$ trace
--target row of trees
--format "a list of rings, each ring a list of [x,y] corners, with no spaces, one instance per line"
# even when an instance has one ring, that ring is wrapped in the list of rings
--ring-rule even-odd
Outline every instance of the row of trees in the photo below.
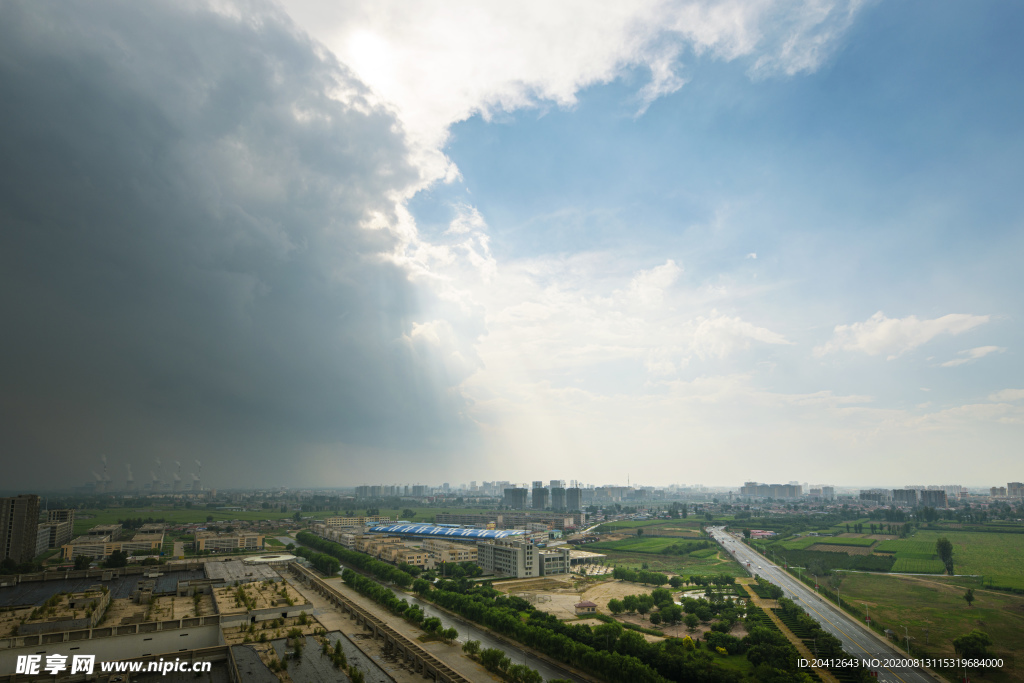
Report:
[[[376,559],[364,553],[350,550],[339,544],[327,540],[306,531],[302,531],[297,534],[297,539],[303,544],[330,555],[349,565],[354,566],[383,580],[391,582],[403,588],[409,587],[415,581],[413,576],[388,563]]]
[[[643,570],[636,570],[624,567],[615,567],[613,571],[613,578],[637,583],[648,584],[658,586],[664,585],[669,582],[667,575],[658,572],[654,572]]]

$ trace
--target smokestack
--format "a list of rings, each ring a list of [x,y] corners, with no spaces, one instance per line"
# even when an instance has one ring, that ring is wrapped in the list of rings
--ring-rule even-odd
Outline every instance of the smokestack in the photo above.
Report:
[[[130,463],[124,463],[127,471],[126,480],[126,491],[135,491],[135,483]]]

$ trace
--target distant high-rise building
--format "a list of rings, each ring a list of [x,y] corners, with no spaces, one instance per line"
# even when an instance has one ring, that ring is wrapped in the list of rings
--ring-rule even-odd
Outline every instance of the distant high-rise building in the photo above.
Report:
[[[1005,497],[1007,494],[1007,487],[990,487],[990,496],[995,497]]]
[[[550,480],[549,484],[549,488],[553,489],[558,488],[565,488],[566,483],[565,480]]]
[[[914,489],[894,489],[892,492],[892,498],[894,503],[915,506],[918,504],[918,490]]]
[[[0,560],[11,559],[20,564],[30,562],[36,554],[38,539],[39,509],[39,495],[29,494],[6,498],[0,498]]]
[[[504,496],[503,505],[515,509],[522,510],[526,509],[527,489],[523,488],[514,487],[504,489]]]
[[[532,491],[532,505],[533,509],[542,510],[547,507],[548,491],[546,488],[540,487],[534,487]]]
[[[577,511],[581,511],[583,506],[582,493],[581,489],[573,487],[566,490],[566,510],[572,512]]]
[[[822,499],[827,500],[835,500],[835,488],[831,486],[822,486],[821,493]]]
[[[538,488],[542,488],[545,486],[544,485],[543,481],[539,480],[534,480],[533,483],[532,488],[536,489]]]
[[[936,490],[921,490],[919,493],[919,501],[922,506],[927,506],[939,508],[944,508],[948,507],[948,503],[946,491],[942,489]]]
[[[554,511],[562,511],[566,510],[566,489],[561,487],[553,487],[551,490],[551,506]]]
[[[1024,483],[1020,482],[1009,482],[1007,485],[1007,495],[1012,498],[1020,498],[1024,497]]]

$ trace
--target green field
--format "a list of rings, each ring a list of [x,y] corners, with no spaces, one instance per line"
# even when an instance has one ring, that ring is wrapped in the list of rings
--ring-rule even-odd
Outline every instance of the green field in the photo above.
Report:
[[[883,553],[900,553],[907,552],[923,554],[924,553],[935,554],[936,547],[934,542],[930,542],[915,540],[884,540],[873,550]]]
[[[814,544],[832,540],[831,538],[827,539],[820,537],[803,537],[792,540],[780,542],[778,545],[787,550],[803,550]]]
[[[623,540],[592,543],[585,546],[589,550],[593,549],[600,552],[609,551],[615,551],[639,553],[659,553],[664,549],[681,542],[676,538],[655,538],[631,537]]]
[[[891,570],[890,571],[894,573],[920,573],[941,574],[945,573],[945,566],[941,560],[935,559],[920,559],[902,558],[897,553],[897,558]]]
[[[869,547],[875,544],[877,541],[873,539],[867,538],[835,537],[829,538],[817,538],[816,543],[820,544],[844,546],[859,547]]]
[[[946,537],[952,542],[954,550],[953,560],[955,574],[982,575],[986,577],[1003,577],[1009,581],[1024,582],[1024,535],[1009,533],[980,533],[949,531],[919,531],[912,539],[929,545],[933,551],[937,538]]]
[[[909,635],[916,647],[928,643],[927,649],[932,655],[953,656],[952,639],[977,628],[989,634],[995,643],[990,651],[1000,655],[1024,652],[1024,597],[975,588],[975,601],[970,608],[962,598],[965,588],[941,578],[895,576],[880,574],[847,574],[842,583],[843,599],[862,610],[861,603],[867,603],[872,619],[883,626],[897,630],[902,636],[904,624],[909,630]],[[987,671],[981,680],[999,683],[1024,680],[1024,669],[1018,664],[1011,670]]]

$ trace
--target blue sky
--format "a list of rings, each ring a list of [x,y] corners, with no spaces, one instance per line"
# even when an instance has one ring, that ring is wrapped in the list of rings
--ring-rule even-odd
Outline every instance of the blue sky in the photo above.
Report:
[[[5,452],[18,453],[11,480],[39,486],[41,461],[73,483],[98,478],[99,455],[147,480],[160,462],[204,462],[204,477],[218,485],[408,483],[502,479],[735,485],[750,479],[858,486],[945,483],[986,486],[1019,480],[1024,418],[1020,255],[1024,250],[1021,5],[1012,3],[684,0],[645,3],[429,1],[241,3],[192,0],[95,9],[86,3],[9,2],[0,12],[0,102],[0,123],[9,133],[0,144],[0,309],[14,331],[2,339]]]

